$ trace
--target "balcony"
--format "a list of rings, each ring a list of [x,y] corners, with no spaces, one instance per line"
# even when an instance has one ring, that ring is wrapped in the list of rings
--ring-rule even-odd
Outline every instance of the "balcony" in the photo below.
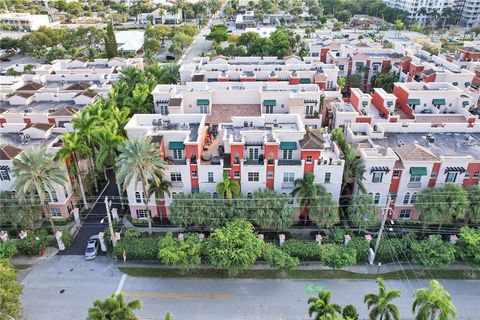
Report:
[[[264,159],[247,159],[243,161],[243,164],[246,165],[264,165]]]
[[[410,188],[421,188],[422,184],[421,182],[408,182],[407,187]]]
[[[168,166],[169,165],[186,165],[186,159],[173,159],[169,157],[167,157],[164,159]]]
[[[183,188],[183,182],[181,181],[172,181],[171,184],[172,188]]]
[[[207,165],[222,165],[222,160],[224,156],[224,146],[220,145],[219,146],[219,141],[218,139],[214,139],[204,144],[203,151],[201,155],[201,163]]]
[[[278,165],[283,166],[294,166],[301,165],[301,160],[278,160]]]
[[[281,187],[283,189],[293,189],[294,187],[294,182],[282,182]]]

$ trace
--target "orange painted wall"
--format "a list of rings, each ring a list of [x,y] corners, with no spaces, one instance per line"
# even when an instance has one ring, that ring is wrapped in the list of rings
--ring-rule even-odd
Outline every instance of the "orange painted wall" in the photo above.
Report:
[[[383,99],[378,93],[374,92],[370,95],[372,96],[372,100],[371,101],[374,106],[379,110],[379,112],[386,114],[384,115],[389,115],[390,112],[389,111],[384,105],[384,101]]]
[[[320,158],[320,151],[303,151],[302,149],[301,155],[301,159],[304,160],[304,174],[311,173],[315,172],[314,171],[315,161]],[[306,162],[307,156],[311,156],[313,161],[310,163],[308,163]]]
[[[356,111],[358,111],[359,99],[352,91],[350,97],[350,102]]]
[[[235,171],[239,171],[241,177],[241,168],[240,164],[235,164],[234,161],[235,157],[234,157],[237,152],[238,152],[240,161],[243,159],[244,155],[244,146],[242,145],[232,145],[231,148],[231,168],[232,168],[230,172],[231,176],[229,177],[234,180],[234,173]],[[236,181],[241,182],[240,178],[236,178]]]
[[[403,111],[412,119],[414,118],[413,115],[413,109],[408,106],[408,102],[409,94],[405,90],[398,86],[394,86],[393,94],[397,97],[397,103],[402,110]]]
[[[474,178],[474,173],[476,172],[480,172],[480,163],[476,162],[478,163],[469,163],[467,167],[467,171],[469,171],[470,177],[463,180],[463,186],[471,186],[478,185],[480,180],[479,178]]]
[[[329,52],[329,48],[322,48],[320,51],[320,58],[321,62],[322,62],[326,63],[327,53]]]
[[[429,188],[433,188],[434,187],[439,173],[439,168],[440,170],[441,163],[434,163],[432,168],[432,172],[437,172],[437,177],[433,178],[430,178],[428,185]]]
[[[298,77],[290,77],[289,82],[290,85],[296,85],[300,83],[300,78]]]
[[[393,174],[392,177],[390,185],[389,192],[397,192],[399,188],[399,184],[402,176],[403,174],[403,170],[397,170],[401,172],[400,173],[399,177],[393,177]]]
[[[266,166],[267,175],[266,186],[269,190],[274,188],[275,166],[275,162],[272,164],[268,164],[269,156],[269,154],[273,154],[273,159],[276,160],[278,159],[278,154],[279,150],[278,145],[265,144],[265,158],[267,162],[267,168]],[[268,172],[272,172],[273,176],[273,178],[268,178]]]

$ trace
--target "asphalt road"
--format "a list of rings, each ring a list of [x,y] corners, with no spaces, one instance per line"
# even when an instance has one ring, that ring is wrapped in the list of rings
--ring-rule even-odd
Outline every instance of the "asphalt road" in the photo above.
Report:
[[[107,225],[106,218],[103,224],[99,222],[106,216],[106,209],[104,201],[106,195],[112,200],[112,208],[119,208],[120,206],[118,202],[118,188],[115,179],[115,174],[113,170],[109,169],[107,171],[107,177],[109,181],[108,185],[103,191],[85,219],[71,246],[70,246],[65,250],[59,252],[59,255],[84,255],[88,239],[93,235],[98,235],[98,233],[104,230]]]
[[[101,298],[120,290],[130,299],[141,299],[145,307],[138,313],[141,319],[162,319],[166,311],[171,311],[177,320],[258,319],[265,320],[274,319],[293,320],[308,319],[306,302],[309,296],[316,295],[311,290],[311,285],[329,289],[333,294],[332,301],[344,305],[353,304],[357,307],[362,319],[367,318],[367,311],[362,302],[363,294],[377,291],[374,280],[240,280],[172,279],[146,278],[123,276],[114,265],[104,257],[99,257],[94,261],[85,261],[80,256],[56,256],[35,267],[22,277],[24,288],[22,298],[26,319],[36,320],[59,319],[85,319],[88,308],[95,299]],[[480,312],[478,297],[480,293],[480,281],[459,281],[447,280],[441,282],[452,295],[459,312],[458,320],[477,319]],[[402,290],[402,297],[396,301],[401,311],[401,319],[414,319],[410,311],[413,291],[421,285],[417,281],[386,281],[388,289],[396,288]],[[426,286],[428,282],[422,281],[421,286]]]

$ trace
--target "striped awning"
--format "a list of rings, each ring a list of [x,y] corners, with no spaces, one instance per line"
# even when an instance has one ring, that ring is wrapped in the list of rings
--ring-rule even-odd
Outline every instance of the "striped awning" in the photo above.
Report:
[[[465,173],[466,171],[466,169],[462,167],[446,167],[445,171],[444,173],[446,174],[450,172],[457,172],[461,174]]]
[[[391,170],[388,167],[384,166],[375,166],[371,168],[370,173],[377,172],[385,172],[387,173]]]

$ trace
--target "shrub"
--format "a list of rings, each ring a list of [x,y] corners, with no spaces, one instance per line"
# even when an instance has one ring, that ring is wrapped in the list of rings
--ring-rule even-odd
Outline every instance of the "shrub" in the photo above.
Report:
[[[17,240],[9,239],[11,240],[9,240],[5,242],[0,241],[0,259],[8,259],[12,257],[17,254],[18,251],[16,243]]]
[[[361,262],[365,261],[368,257],[369,250],[370,248],[369,244],[365,239],[359,238],[354,238],[348,243],[348,247],[351,248],[355,249],[357,254],[356,256],[356,260],[357,262]]]
[[[320,261],[321,259],[320,250],[320,246],[316,242],[312,241],[304,241],[295,239],[291,239],[286,241],[281,248],[283,251],[293,257],[297,257],[300,261]]]
[[[26,255],[39,255],[41,250],[44,250],[47,246],[47,236],[41,233],[34,234],[33,232],[30,232],[26,238],[18,240],[17,245],[18,251]]]
[[[156,260],[158,255],[158,238],[147,238],[133,239],[121,238],[117,243],[114,249],[114,255],[119,259],[123,259],[123,252],[126,251],[127,259],[132,260]]]
[[[330,230],[330,236],[329,238],[334,242],[343,244],[344,242],[345,230],[340,228],[334,228]]]
[[[385,263],[393,262],[398,260],[403,261],[408,261],[411,257],[409,247],[406,239],[399,239],[395,238],[391,239],[385,239],[385,238],[381,240],[379,248],[376,257],[380,262]]]
[[[430,238],[412,243],[410,247],[411,247],[411,253],[413,261],[422,265],[425,267],[439,267],[444,266],[450,264],[454,261],[455,257],[455,248],[449,243],[444,242],[439,235],[431,235]]]
[[[159,248],[158,257],[164,264],[181,266],[182,270],[187,270],[196,265],[200,264],[201,260],[200,253],[201,255],[201,244],[196,234],[186,234],[183,241],[180,241],[172,236],[172,233],[168,233],[165,237],[159,240],[158,245]]]
[[[60,230],[62,233],[62,241],[64,244],[66,248],[70,246],[73,243],[74,239],[73,234],[72,236],[71,232],[69,228],[62,228],[64,229]]]
[[[293,269],[298,266],[300,261],[297,257],[293,257],[288,254],[277,247],[271,244],[265,244],[263,251],[263,256],[265,261],[269,262],[272,266],[282,271],[288,271]]]
[[[355,249],[335,244],[325,244],[320,247],[322,258],[323,264],[334,269],[339,269],[348,266],[356,264],[356,253]]]
[[[141,234],[141,231],[137,228],[129,228],[124,232],[123,237],[126,239],[135,239],[140,238]]]

